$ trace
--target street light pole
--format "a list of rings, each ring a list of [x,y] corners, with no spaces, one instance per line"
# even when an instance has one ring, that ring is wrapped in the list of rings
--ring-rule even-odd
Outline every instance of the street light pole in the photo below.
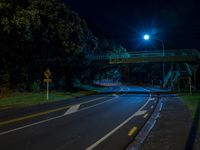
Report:
[[[152,39],[158,41],[162,44],[162,55],[164,58],[165,54],[165,48],[163,40],[155,38],[149,38],[151,37],[147,34],[144,35],[144,40],[147,40]],[[163,83],[164,85],[165,73],[165,64],[163,61]]]
[[[165,48],[163,40],[159,39],[157,39],[151,38],[160,42],[161,42],[162,46],[162,55],[164,58],[165,54]],[[165,73],[165,63],[163,61],[163,83],[164,85]]]

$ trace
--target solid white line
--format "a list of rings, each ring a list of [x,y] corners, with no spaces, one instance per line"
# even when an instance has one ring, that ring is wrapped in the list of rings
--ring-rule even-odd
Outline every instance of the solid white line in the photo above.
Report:
[[[27,125],[13,129],[5,131],[0,133],[0,136],[3,135],[16,131],[30,127],[40,124],[54,120],[60,118],[67,116],[65,115],[61,115],[59,116],[58,116],[47,119],[37,122]],[[102,102],[92,106],[88,107],[85,108],[80,110],[76,111],[77,112],[89,109],[90,108],[97,106],[104,103],[108,102],[112,100],[121,97],[119,96],[120,97],[115,97]],[[99,99],[101,98],[96,98]],[[104,98],[103,96],[102,98]]]
[[[30,127],[40,124],[54,120],[60,118],[67,116],[65,115],[61,115],[59,116],[58,116],[47,119],[37,122],[30,124],[24,126],[9,130],[5,131],[0,133],[0,136],[3,135],[16,131],[24,129]],[[94,107],[99,105],[110,101],[116,98],[118,98],[116,95],[115,97],[107,100],[101,103],[99,103],[95,105],[89,107],[76,111],[77,112],[89,109],[90,108]],[[97,98],[86,102],[80,103],[81,104],[79,105],[84,104],[91,102],[96,101],[100,99],[102,99],[107,97],[109,96],[105,96],[103,97]]]
[[[80,105],[85,104],[99,100],[105,98],[109,96],[110,95],[102,97],[101,97],[91,100],[85,102],[79,103]]]
[[[89,109],[90,108],[92,108],[105,103],[113,100],[114,99],[116,99],[120,97],[120,96],[116,97],[115,97],[107,100],[100,103],[98,103],[95,105],[90,106],[79,110],[77,112]]]
[[[16,131],[29,127],[43,123],[53,120],[63,117],[65,115],[61,115],[59,116],[47,119],[34,123],[20,127],[6,131],[0,133],[0,136],[3,135]]]
[[[65,115],[67,115],[75,112],[78,111],[78,110],[80,106],[80,104],[76,104],[78,105],[74,105],[69,108],[64,114]]]
[[[150,97],[149,97],[147,101],[137,112],[132,115],[127,119],[119,125],[104,136],[96,142],[87,148],[85,149],[87,150],[91,150],[95,148],[97,146],[102,142],[105,140],[115,132],[123,126],[134,117],[135,117],[138,112],[141,111],[142,111],[143,108],[148,104]]]

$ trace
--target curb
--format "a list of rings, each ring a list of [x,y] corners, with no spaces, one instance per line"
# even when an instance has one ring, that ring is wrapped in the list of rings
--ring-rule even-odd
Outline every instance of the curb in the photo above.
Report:
[[[163,101],[162,99],[160,100],[159,101],[153,113],[149,119],[145,124],[144,127],[143,127],[135,138],[133,142],[131,144],[130,143],[126,149],[127,150],[137,150],[139,149],[141,145],[147,137],[155,125],[160,115],[161,110],[162,110],[163,105]]]

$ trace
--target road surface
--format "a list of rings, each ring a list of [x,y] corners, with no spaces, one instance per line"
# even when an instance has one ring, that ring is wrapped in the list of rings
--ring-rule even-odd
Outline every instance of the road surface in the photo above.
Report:
[[[145,123],[153,111],[157,103],[157,97],[149,93],[149,90],[139,87],[132,87],[122,86],[120,87],[112,87],[103,92],[106,94],[92,95],[80,98],[68,100],[64,102],[59,102],[54,105],[49,105],[37,108],[29,108],[17,113],[15,113],[6,117],[0,119],[0,149],[3,150],[89,150],[93,149],[106,150],[120,150],[124,149],[133,141],[135,136]],[[130,91],[144,91],[147,93],[141,94],[129,94]],[[125,93],[116,93],[124,90]]]

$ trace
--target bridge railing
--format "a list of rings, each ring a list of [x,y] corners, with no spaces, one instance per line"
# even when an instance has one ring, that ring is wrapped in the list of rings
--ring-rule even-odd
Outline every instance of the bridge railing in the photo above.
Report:
[[[157,50],[155,51],[133,51],[131,52],[129,51],[125,53],[114,53],[98,54],[94,55],[90,57],[91,56],[88,56],[94,60],[111,59],[129,58],[146,57],[163,57],[163,51],[161,50]],[[164,56],[195,56],[193,55],[199,56],[200,59],[200,52],[198,50],[194,49],[182,49],[180,50],[165,50],[164,52]]]

